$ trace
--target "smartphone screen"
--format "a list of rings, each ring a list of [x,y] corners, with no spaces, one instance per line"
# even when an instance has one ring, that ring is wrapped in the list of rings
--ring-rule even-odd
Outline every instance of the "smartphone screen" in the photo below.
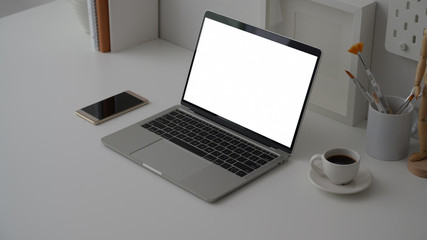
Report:
[[[88,106],[76,111],[76,114],[95,124],[98,124],[105,121],[139,107],[144,105],[148,103],[148,100],[130,91],[126,91],[121,93],[98,102]]]

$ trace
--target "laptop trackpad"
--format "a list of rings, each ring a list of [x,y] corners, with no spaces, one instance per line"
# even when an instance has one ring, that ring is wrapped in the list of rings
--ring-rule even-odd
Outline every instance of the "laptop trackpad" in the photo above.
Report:
[[[211,163],[206,162],[195,155],[167,141],[162,139],[146,147],[131,154],[131,156],[138,161],[159,172],[165,177],[169,177],[176,180],[181,180],[190,176],[204,168],[209,166]]]

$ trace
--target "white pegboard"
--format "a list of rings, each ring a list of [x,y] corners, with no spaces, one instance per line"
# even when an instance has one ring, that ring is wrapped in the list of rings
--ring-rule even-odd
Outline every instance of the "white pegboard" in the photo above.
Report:
[[[420,52],[424,29],[427,28],[427,0],[389,0],[387,28],[385,40],[385,47],[388,51],[404,57],[418,61],[420,57]]]

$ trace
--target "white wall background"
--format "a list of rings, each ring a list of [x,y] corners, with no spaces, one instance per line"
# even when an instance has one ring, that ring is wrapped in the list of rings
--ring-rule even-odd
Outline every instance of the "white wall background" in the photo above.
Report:
[[[160,0],[160,37],[176,43],[188,49],[194,49],[197,39],[204,13],[207,9],[230,17],[235,18],[253,25],[261,27],[265,27],[265,22],[266,0]]]
[[[249,23],[258,26],[265,26],[265,21],[263,11],[265,12],[265,0],[160,0],[161,17],[160,20],[160,37],[189,49],[193,49],[196,42],[200,25],[204,11],[209,9]],[[374,39],[371,69],[377,80],[380,84],[385,94],[391,95],[406,96],[411,88],[413,84],[417,62],[385,51],[385,36],[387,23],[388,5],[388,0],[377,0]],[[52,1],[53,0],[0,0],[0,18],[4,16],[33,7],[37,5]]]
[[[259,11],[265,11],[265,0],[164,0],[160,0],[161,7],[160,34],[162,38],[176,43],[188,49],[193,49],[196,42],[200,24],[204,11],[209,9],[247,22],[257,26],[265,26],[264,14]],[[377,0],[375,24],[371,70],[382,88],[383,92],[387,95],[396,95],[406,97],[412,87],[416,68],[417,62],[385,51],[385,37],[387,24],[388,6],[388,0]]]
[[[53,1],[54,0],[0,0],[0,18],[31,8],[45,3]]]

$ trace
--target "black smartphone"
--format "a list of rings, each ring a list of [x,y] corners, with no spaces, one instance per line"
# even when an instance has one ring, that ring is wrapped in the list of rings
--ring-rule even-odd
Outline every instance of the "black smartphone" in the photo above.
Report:
[[[145,98],[131,91],[125,91],[118,94],[93,104],[78,110],[75,113],[79,116],[96,125],[106,121],[120,115],[145,105],[149,103],[148,99]]]

